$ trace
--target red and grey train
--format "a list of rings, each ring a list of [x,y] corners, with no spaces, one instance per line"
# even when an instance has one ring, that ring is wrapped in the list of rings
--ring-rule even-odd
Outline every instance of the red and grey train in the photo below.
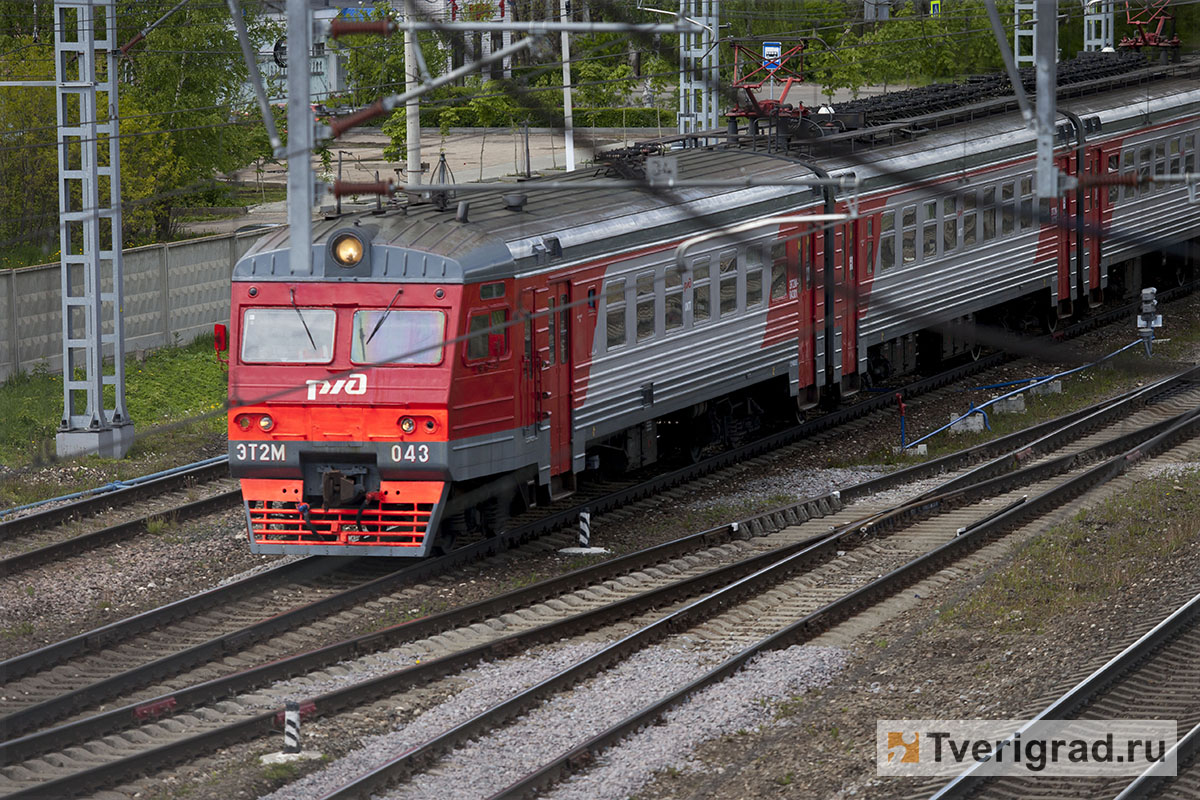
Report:
[[[241,484],[253,552],[421,556],[465,530],[495,531],[525,505],[573,491],[578,473],[600,466],[626,470],[656,461],[667,449],[735,436],[768,408],[805,407],[968,349],[976,320],[1053,322],[1140,286],[1150,253],[1197,236],[1200,214],[1182,186],[1085,186],[1049,200],[1035,196],[1034,136],[1016,113],[999,113],[946,126],[840,134],[848,146],[815,159],[731,142],[675,151],[680,178],[758,178],[778,184],[731,189],[685,187],[664,192],[627,189],[505,187],[471,196],[467,207],[412,204],[321,221],[314,226],[310,270],[293,267],[287,230],[266,235],[237,264],[233,275],[228,433],[231,471]],[[1200,125],[1200,70],[1174,67],[1064,95],[1058,164],[1069,176],[1193,171]],[[851,175],[858,181],[855,193],[798,185],[806,177]],[[770,220],[832,211],[847,218],[823,226]],[[559,182],[604,180],[600,169],[572,172]],[[699,236],[739,225],[747,229],[732,239]]]

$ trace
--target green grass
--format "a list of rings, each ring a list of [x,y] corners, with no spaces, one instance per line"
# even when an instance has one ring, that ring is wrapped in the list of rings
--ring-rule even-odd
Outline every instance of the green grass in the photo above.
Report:
[[[993,576],[964,602],[941,613],[940,621],[970,630],[993,630],[1001,633],[1040,631],[1048,621],[1090,604],[1101,603],[1130,582],[1158,568],[1158,562],[1188,547],[1197,537],[1195,520],[1200,513],[1200,469],[1176,475],[1166,475],[1138,482],[1131,489],[1081,512],[1020,547],[1010,565]]]
[[[14,375],[0,387],[0,463],[18,472],[0,481],[0,508],[92,487],[110,480],[132,477],[199,458],[219,445],[226,427],[222,409],[227,390],[227,372],[215,361],[211,336],[205,336],[186,346],[166,348],[151,353],[143,363],[132,357],[126,360],[126,394],[129,413],[138,437],[126,460],[109,460],[93,456],[57,464],[52,477],[40,481],[21,474],[23,467],[38,467],[54,461],[55,433],[61,419],[63,398],[61,377],[42,369]],[[106,404],[111,407],[111,394]]]

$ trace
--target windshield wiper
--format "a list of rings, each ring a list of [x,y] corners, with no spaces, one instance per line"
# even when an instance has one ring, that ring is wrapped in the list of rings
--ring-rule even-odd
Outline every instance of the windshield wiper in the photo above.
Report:
[[[371,341],[379,330],[402,291],[404,287],[399,287],[370,334],[364,344],[364,349]]]
[[[290,288],[290,301],[292,306],[295,310],[300,319],[308,337],[314,353],[318,352],[315,341],[307,324],[300,309],[297,305],[294,298],[294,288]]]

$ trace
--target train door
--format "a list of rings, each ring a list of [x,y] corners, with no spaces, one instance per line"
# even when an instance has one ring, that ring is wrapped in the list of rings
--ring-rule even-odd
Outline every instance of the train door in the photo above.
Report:
[[[537,294],[533,288],[525,288],[520,295],[520,301],[517,312],[523,344],[522,355],[519,367],[518,419],[526,439],[537,438],[542,409],[542,389],[541,351],[536,343],[537,339],[535,332],[539,326],[534,313],[537,306]]]
[[[1058,225],[1054,233],[1058,243],[1057,296],[1058,312],[1060,317],[1070,316],[1075,311],[1074,304],[1078,299],[1078,282],[1076,277],[1082,265],[1077,263],[1077,246],[1079,242],[1077,226],[1077,192],[1067,190],[1058,201],[1059,206]],[[1077,174],[1077,159],[1075,149],[1070,149],[1056,157],[1056,164],[1062,174],[1074,176]]]
[[[857,299],[854,247],[849,244],[853,239],[853,222],[835,224],[833,231],[833,281],[832,285],[833,305],[833,353],[834,375],[830,376],[832,384],[840,387],[845,392],[857,389],[857,379],[849,377],[855,375],[857,362],[856,331]]]
[[[546,348],[541,370],[542,380],[543,418],[548,421],[551,453],[551,474],[571,473],[571,380],[572,376],[571,357],[571,288],[569,280],[550,283],[541,310],[545,311],[546,331]]]
[[[1107,189],[1093,185],[1084,190],[1084,248],[1086,269],[1089,275],[1086,285],[1089,291],[1089,305],[1094,306],[1100,305],[1103,299],[1101,265],[1102,198]],[[1085,160],[1087,174],[1091,176],[1104,175],[1106,168],[1106,160],[1104,154],[1099,147],[1088,148]]]

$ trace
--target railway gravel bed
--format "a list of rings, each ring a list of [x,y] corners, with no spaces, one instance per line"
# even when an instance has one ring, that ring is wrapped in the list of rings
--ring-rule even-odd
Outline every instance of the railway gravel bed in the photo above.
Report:
[[[879,568],[868,561],[850,558],[844,559],[839,558],[834,561],[833,565],[834,576],[826,576],[826,581],[832,581],[831,586],[839,582],[835,572],[846,568],[842,565],[857,564],[857,578],[862,579],[869,579],[875,575],[875,570]],[[960,519],[953,518],[948,521],[943,521],[941,537],[943,542],[946,535],[954,537],[954,532],[961,524]],[[819,578],[817,584],[811,587],[810,602],[815,600],[819,604],[824,598],[823,591],[826,590]],[[786,617],[793,618],[799,612],[795,607],[787,610]],[[419,658],[428,656],[427,652],[417,652],[413,655],[410,651],[409,657]],[[732,628],[744,628],[744,621],[733,621]],[[757,609],[756,616],[761,616],[761,609]],[[273,702],[278,705],[277,697]],[[853,566],[850,571],[855,571]],[[948,517],[954,517],[953,513]],[[611,590],[617,590],[614,586]],[[834,594],[838,594],[834,589]]]
[[[969,538],[984,541],[989,534],[982,525],[965,536],[957,536],[965,519],[991,519],[989,506],[1010,507],[1012,489],[1007,496],[990,495],[972,507],[957,508],[846,552],[839,551],[835,559],[768,588],[756,584],[754,600],[741,600],[719,616],[695,622],[696,607],[714,602],[712,598],[677,611],[690,625],[670,622],[668,643],[678,648],[698,647],[721,654],[753,642],[747,654],[789,633],[802,640],[810,635],[808,620],[847,604],[870,587],[886,585],[896,573],[880,579],[877,572],[889,570],[889,556],[908,567],[927,562],[938,554],[966,548]],[[336,796],[358,796],[375,791],[397,777],[428,767],[433,757],[449,754],[424,775],[437,782],[431,786],[412,779],[392,796],[398,797],[444,795],[480,780],[487,781],[482,791],[470,791],[467,796],[489,796],[496,791],[515,791],[502,781],[513,771],[529,770],[530,750],[521,747],[514,754],[512,727],[479,740],[479,745],[490,744],[485,755],[478,746],[470,750],[470,758],[464,758],[463,742],[518,714],[526,714],[515,726],[524,731],[530,718],[550,711],[545,707],[526,713],[527,701],[513,700],[495,706],[465,725],[459,723],[436,739],[412,748],[410,741],[394,741],[393,753],[406,753],[359,777],[351,787],[339,788]],[[589,716],[624,720],[629,709],[621,707],[624,696],[641,696],[641,688],[612,693],[604,706],[618,705],[612,714],[591,705],[585,689],[573,688],[549,704],[560,708],[552,733],[531,733],[529,741],[546,743],[532,759],[536,765],[555,755],[557,764],[587,764],[596,749],[603,749],[604,744],[584,745],[564,756],[557,756],[568,743],[588,740],[571,711],[586,708]],[[1038,504],[1026,514],[1023,507],[1008,512],[1010,518],[1037,517],[1077,490],[1065,488],[1093,475],[1111,476],[1110,464],[1122,470],[1123,455],[1086,470],[1069,471],[1066,476],[1041,481],[1027,488]],[[644,651],[629,655],[628,643],[663,625],[667,618],[659,618],[598,654],[595,669],[642,659]],[[580,662],[553,680],[542,683],[532,693],[534,701],[589,674]],[[1195,436],[1199,428],[1194,410],[1179,421],[1171,438]],[[605,732],[603,742],[654,721],[654,714]],[[324,772],[334,785],[347,779],[347,771],[336,764]],[[514,790],[522,795],[540,784],[536,782]],[[587,682],[584,687],[606,680],[611,671]],[[739,582],[730,586],[734,592],[745,591]],[[1007,525],[1002,516],[992,527]],[[1056,497],[1047,507],[1043,498]],[[894,553],[883,552],[894,545]]]

